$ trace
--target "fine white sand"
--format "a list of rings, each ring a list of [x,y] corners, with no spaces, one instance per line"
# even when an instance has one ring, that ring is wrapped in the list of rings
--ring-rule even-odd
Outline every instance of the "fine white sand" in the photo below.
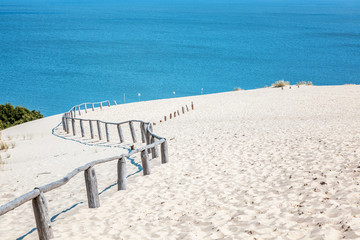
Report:
[[[49,209],[51,217],[78,203],[84,202],[59,215],[52,224],[55,239],[343,239],[360,239],[360,86],[347,86],[306,86],[278,89],[269,88],[120,105],[81,115],[82,117],[116,122],[133,119],[155,122],[154,133],[168,138],[170,163],[161,165],[159,158],[151,160],[151,175],[143,177],[141,172],[127,179],[127,191],[118,191],[115,185],[100,195],[100,209],[88,209],[83,173],[79,174],[66,185],[45,194],[49,202]],[[14,143],[14,148],[0,154],[3,162],[0,166],[0,205],[4,204],[38,186],[57,180],[73,169],[88,162],[128,152],[131,138],[124,128],[126,143],[119,145],[114,134],[110,144],[95,142],[85,138],[67,136],[59,129],[52,130],[61,120],[61,114],[4,130],[1,137],[9,143]],[[31,204],[30,202],[0,217],[0,239],[15,239],[29,232],[35,225]],[[95,166],[100,191],[116,182],[116,162]],[[163,116],[190,105],[193,100],[196,109],[166,122],[158,123]],[[138,169],[128,161],[128,173],[135,173]],[[37,231],[28,234],[25,239],[37,239]],[[138,155],[132,160],[137,163],[141,162]]]

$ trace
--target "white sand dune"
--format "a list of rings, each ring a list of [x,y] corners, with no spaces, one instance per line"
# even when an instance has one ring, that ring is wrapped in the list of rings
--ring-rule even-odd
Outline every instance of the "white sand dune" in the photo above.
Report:
[[[100,195],[101,208],[88,209],[83,174],[78,175],[64,186],[45,194],[49,202],[50,216],[55,215],[79,202],[85,202],[58,216],[52,225],[56,239],[360,239],[360,86],[301,86],[303,87],[282,90],[269,88],[154,101],[121,105],[86,114],[81,117],[117,122],[132,119],[156,122],[154,132],[169,139],[170,163],[161,165],[159,158],[151,161],[151,175],[143,177],[141,172],[127,179],[127,191],[117,191],[116,185]],[[3,131],[3,137],[16,146],[0,156],[6,163],[1,165],[0,176],[0,205],[5,203],[37,186],[59,179],[74,168],[93,160],[118,155],[128,151],[115,144],[111,147],[91,146],[57,137],[50,131],[62,120],[60,115],[17,126]],[[35,227],[31,204],[30,202],[0,217],[0,239],[12,239],[20,237]],[[116,161],[95,167],[100,191],[116,182]],[[196,109],[159,125],[160,119],[193,101]],[[129,160],[128,171],[132,174],[138,170]],[[27,235],[24,239],[38,239],[35,231]],[[140,162],[138,155],[132,161]],[[83,143],[88,140],[75,138]],[[129,140],[131,135],[125,134]],[[129,147],[129,142],[123,145]]]

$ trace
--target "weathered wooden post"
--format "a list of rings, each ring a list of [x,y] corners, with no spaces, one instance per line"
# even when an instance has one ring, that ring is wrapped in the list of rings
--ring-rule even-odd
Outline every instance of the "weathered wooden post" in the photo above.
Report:
[[[76,117],[76,107],[73,108],[74,117]]]
[[[137,142],[135,130],[133,124],[131,120],[129,123],[129,125],[133,141],[135,144]]]
[[[178,109],[177,111],[177,115],[180,116],[180,113]]]
[[[97,122],[98,134],[99,140],[102,140],[101,131],[100,122],[98,119]]]
[[[185,109],[182,105],[182,113],[184,114],[185,113]]]
[[[187,105],[186,106],[187,112],[189,112],[189,109]]]
[[[164,116],[164,121],[167,121],[167,116]]]
[[[151,142],[151,135],[149,131],[148,132],[148,128],[150,124],[150,123],[146,126],[145,127],[145,137],[146,145],[149,145]],[[148,151],[149,154],[151,151],[151,150],[149,147],[147,151]]]
[[[68,135],[70,132],[70,126],[69,122],[70,122],[69,118],[66,118],[67,132]]]
[[[80,125],[81,133],[82,137],[85,137],[85,134],[83,125],[83,121],[84,120],[80,119]]]
[[[172,113],[170,113],[170,119],[172,119]]]
[[[114,104],[117,105],[117,103],[114,99]]]
[[[145,143],[145,127],[143,122],[141,122],[140,125],[141,135],[142,139],[142,143]]]
[[[194,110],[194,106],[193,102],[191,102],[191,106],[192,110]]]
[[[62,120],[62,122],[63,130],[66,131],[66,127],[65,118],[63,115]]]
[[[108,107],[110,107],[110,101],[108,99],[107,104],[108,102]]]
[[[174,119],[176,116],[176,110],[174,113]]]
[[[43,193],[39,189],[40,193],[39,196],[35,197],[37,198],[32,199],[32,204],[35,217],[38,234],[40,240],[45,240],[54,238],[53,233],[51,227],[51,223],[50,218],[48,213],[48,209],[47,202]]]
[[[70,114],[72,119],[74,116],[73,115],[73,111],[71,109]]]
[[[81,112],[79,104],[78,107],[77,105],[79,115],[81,116]]]
[[[124,141],[124,137],[122,132],[121,125],[119,124],[117,124],[117,128],[119,136],[120,143],[123,143]]]
[[[126,161],[125,157],[123,157],[119,159],[117,165],[118,177],[117,181],[118,185],[118,190],[126,190]]]
[[[159,155],[158,150],[158,146],[156,145],[151,149],[152,155],[152,159],[157,158]],[[149,132],[150,138],[150,143],[154,143],[156,141],[154,136],[150,135],[150,134]],[[153,128],[151,124],[150,127],[150,131],[153,132]]]
[[[95,171],[93,167],[89,167],[88,169],[84,171],[86,187],[87,192],[88,204],[89,208],[96,208],[100,207],[97,182]]]
[[[100,101],[100,108],[102,111],[102,103]]]
[[[150,170],[149,159],[148,152],[147,150],[143,150],[142,152],[141,150],[141,156],[143,171],[143,175],[150,175]]]
[[[34,212],[37,228],[39,239],[50,239],[54,237],[53,234],[51,227],[51,223],[50,218],[48,212],[48,207],[46,199],[42,191],[39,189],[40,193],[36,198],[32,199],[33,210]],[[37,189],[39,188],[34,188]]]
[[[92,102],[92,111],[94,111],[94,104]]]
[[[91,138],[94,139],[94,135],[92,121],[93,120],[89,120],[89,125]]]
[[[108,127],[108,123],[105,123],[105,129],[107,142],[110,142],[110,137]]]
[[[168,146],[166,138],[165,140],[161,145],[161,163],[164,164],[168,162],[169,161],[168,154]]]
[[[72,118],[72,126],[73,136],[77,135],[76,134],[75,125],[75,120],[76,119]]]
[[[85,108],[85,113],[87,113],[87,104],[85,102],[84,106]]]

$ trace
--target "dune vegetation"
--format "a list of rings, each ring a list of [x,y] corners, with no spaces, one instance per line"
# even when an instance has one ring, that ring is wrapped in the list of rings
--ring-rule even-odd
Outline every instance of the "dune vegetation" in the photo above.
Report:
[[[7,103],[3,105],[0,105],[0,130],[11,127],[12,126],[20,124],[34,120],[41,118],[43,118],[43,116],[40,112],[40,111],[33,110],[31,111],[24,107],[19,106],[15,107],[9,103]]]

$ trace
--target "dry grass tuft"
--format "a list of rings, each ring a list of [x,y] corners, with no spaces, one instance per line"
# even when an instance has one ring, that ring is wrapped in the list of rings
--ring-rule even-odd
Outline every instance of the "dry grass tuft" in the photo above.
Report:
[[[16,144],[15,142],[11,142],[10,145],[10,146],[12,149],[15,148]]]
[[[310,81],[305,82],[307,81],[301,81],[296,83],[297,86],[302,85],[306,85],[311,86],[314,84]]]
[[[232,90],[234,91],[239,91],[244,90],[239,87],[237,87]]]
[[[281,80],[279,81],[278,81],[272,84],[271,86],[275,88],[284,87],[289,85],[291,84],[287,81]]]
[[[0,141],[0,150],[2,150],[7,151],[9,147],[10,146],[6,145],[8,144],[3,141]]]

